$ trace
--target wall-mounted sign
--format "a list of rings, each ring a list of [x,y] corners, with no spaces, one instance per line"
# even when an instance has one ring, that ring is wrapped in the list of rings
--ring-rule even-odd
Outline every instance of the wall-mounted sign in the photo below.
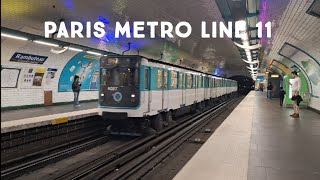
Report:
[[[32,67],[28,68],[24,68],[24,70],[21,80],[21,88],[31,88],[32,86],[32,82],[34,77],[35,71],[34,73],[34,68],[30,68]]]
[[[256,81],[260,82],[264,81],[264,77],[257,77]]]
[[[280,76],[277,74],[273,74],[272,73],[271,78],[278,78]]]
[[[45,72],[46,74],[47,68],[42,68],[25,67],[24,70],[23,75],[21,81],[21,88],[41,88],[43,83],[42,83]]]
[[[13,68],[5,67],[1,66],[1,88],[17,88],[17,84],[21,69],[17,68]]]
[[[21,53],[16,52],[11,58],[10,61],[25,63],[39,64],[43,64],[46,60],[49,57],[45,56],[42,56],[29,54]]]
[[[46,81],[46,85],[51,85],[51,81],[55,78],[55,75],[58,69],[56,68],[48,68],[47,70]]]

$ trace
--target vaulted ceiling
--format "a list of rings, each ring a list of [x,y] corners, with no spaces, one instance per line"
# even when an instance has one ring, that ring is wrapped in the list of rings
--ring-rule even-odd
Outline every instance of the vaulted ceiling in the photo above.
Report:
[[[93,38],[89,39],[61,39],[65,41],[75,43],[117,53],[121,53],[125,49],[128,42],[132,42],[132,49],[129,53],[136,54],[138,49],[140,54],[152,58],[159,58],[160,52],[164,54],[163,60],[170,62],[229,77],[235,75],[249,75],[246,63],[242,61],[240,54],[241,50],[234,43],[232,38],[216,38],[204,39],[200,37],[200,22],[205,20],[208,24],[214,21],[218,22],[230,20],[234,21],[246,18],[251,15],[247,0],[89,0],[52,0],[48,1],[38,0],[1,0],[1,26],[44,36],[44,21],[51,21],[59,22],[62,18],[67,24],[71,21],[90,21],[95,22],[101,20],[107,23],[107,36],[100,39]],[[313,1],[309,0],[256,0],[257,10],[256,18],[272,22],[272,39],[254,39],[251,44],[261,43],[263,47],[259,49],[260,71],[264,72],[274,58],[280,61],[282,57],[278,53],[282,46],[287,42],[306,51],[319,61],[320,53],[320,27],[319,18],[306,13]],[[112,34],[116,20],[122,22],[129,21],[169,21],[175,24],[182,20],[190,23],[193,29],[192,36],[184,39],[176,37],[169,39],[146,39],[142,40],[136,39],[114,39]],[[221,5],[223,2],[228,7]]]

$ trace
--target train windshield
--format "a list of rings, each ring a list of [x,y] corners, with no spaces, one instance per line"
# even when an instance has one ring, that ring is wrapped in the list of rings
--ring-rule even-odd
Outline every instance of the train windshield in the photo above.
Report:
[[[123,107],[121,106],[130,107],[137,106],[139,98],[139,75],[140,57],[134,56],[121,56],[117,57],[109,57],[101,58],[100,66],[101,70],[100,87],[100,92],[101,105]]]

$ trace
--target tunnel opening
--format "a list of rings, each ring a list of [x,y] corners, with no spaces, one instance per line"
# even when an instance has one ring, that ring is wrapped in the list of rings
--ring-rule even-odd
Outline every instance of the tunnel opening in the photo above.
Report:
[[[238,83],[238,93],[242,95],[246,95],[252,90],[254,90],[254,81],[251,77],[240,75],[236,75],[238,76],[233,76],[229,77],[229,79],[236,80]]]

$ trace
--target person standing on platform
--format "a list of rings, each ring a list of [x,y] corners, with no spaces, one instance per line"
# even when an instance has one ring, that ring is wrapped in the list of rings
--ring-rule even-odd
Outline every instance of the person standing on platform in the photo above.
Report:
[[[292,73],[294,77],[293,81],[291,82],[293,83],[290,83],[292,90],[292,96],[293,94],[292,98],[293,104],[294,114],[290,115],[291,116],[297,118],[299,117],[299,113],[300,111],[298,103],[302,100],[301,97],[299,99],[299,94],[301,87],[301,80],[296,71],[293,71]]]
[[[267,98],[271,100],[272,98],[272,91],[273,87],[271,83],[269,83],[269,85],[267,87]]]
[[[74,105],[75,107],[79,107],[80,106],[79,101],[79,96],[81,84],[79,80],[79,76],[77,75],[76,75],[73,82],[72,87],[72,89],[74,93]]]
[[[280,93],[279,91],[280,101],[280,106],[283,106],[283,103],[284,97],[286,93],[283,89],[283,87],[280,87]]]

